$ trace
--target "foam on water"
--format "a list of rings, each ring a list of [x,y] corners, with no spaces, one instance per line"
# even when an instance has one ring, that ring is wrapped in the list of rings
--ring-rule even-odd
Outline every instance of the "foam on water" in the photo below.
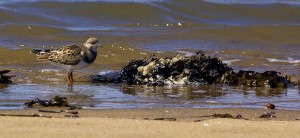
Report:
[[[101,71],[97,74],[100,75],[104,75],[116,72],[117,71],[112,70],[109,70],[105,71]]]
[[[225,63],[229,65],[230,65],[234,62],[237,62],[241,60],[239,59],[235,59],[231,60],[224,60],[223,63]]]
[[[44,73],[45,72],[59,72],[61,70],[55,69],[41,69],[40,71]]]
[[[188,57],[194,55],[194,53],[185,51],[178,50],[177,52],[183,54],[183,56]]]
[[[285,60],[281,59],[269,58],[267,58],[269,62],[280,62],[287,63],[296,64],[300,63],[300,60],[292,59],[294,58],[289,58]]]

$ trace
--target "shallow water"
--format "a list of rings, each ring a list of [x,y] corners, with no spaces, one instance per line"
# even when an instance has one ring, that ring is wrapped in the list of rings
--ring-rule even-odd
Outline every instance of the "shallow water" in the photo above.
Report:
[[[37,98],[48,99],[56,95],[65,95],[74,103],[82,105],[88,108],[138,108],[169,107],[211,108],[238,107],[262,108],[265,103],[272,102],[280,109],[294,109],[299,110],[299,88],[278,89],[264,88],[252,88],[217,86],[188,86],[166,87],[126,86],[91,83],[81,76],[92,75],[102,72],[116,71],[133,59],[141,59],[153,53],[160,57],[173,55],[178,52],[188,56],[197,50],[203,50],[210,55],[218,57],[236,70],[253,70],[261,72],[268,70],[276,70],[292,76],[295,80],[300,78],[300,17],[300,2],[289,0],[256,1],[250,0],[241,1],[231,0],[144,0],[91,0],[87,1],[79,0],[68,1],[64,0],[47,1],[31,0],[0,1],[0,69],[10,69],[12,74],[17,75],[13,80],[14,84],[0,87],[0,109],[23,109],[23,102]],[[75,86],[71,89],[65,85],[65,71],[52,66],[48,63],[37,61],[34,56],[28,52],[32,48],[55,47],[72,43],[81,43],[91,36],[97,37],[104,46],[98,49],[100,53],[92,66],[75,72]]]
[[[76,83],[72,88],[68,88],[65,84],[54,82],[49,84],[19,84],[11,85],[5,88],[0,89],[0,109],[24,109],[24,103],[36,98],[43,99],[49,99],[55,96],[55,95],[66,96],[71,103],[69,103],[82,106],[85,108],[101,109],[106,108],[160,108],[164,107],[183,108],[237,108],[241,107],[248,108],[264,108],[264,105],[269,102],[275,104],[277,109],[286,109],[299,110],[299,93],[298,89],[292,88],[286,89],[254,88],[219,86],[179,86],[175,87],[167,86],[136,86],[96,84],[97,83]]]

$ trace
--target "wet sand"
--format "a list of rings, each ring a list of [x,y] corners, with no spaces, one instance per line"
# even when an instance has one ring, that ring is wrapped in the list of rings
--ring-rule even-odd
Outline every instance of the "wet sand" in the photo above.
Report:
[[[254,109],[176,109],[172,108],[148,109],[111,109],[91,110],[87,109],[77,110],[69,110],[54,108],[46,108],[38,111],[42,109],[12,110],[4,110],[0,111],[0,132],[2,137],[22,137],[26,136],[35,137],[97,137],[201,137],[288,137],[297,137],[300,131],[299,127],[300,123],[298,120],[300,116],[300,111],[280,110]],[[262,114],[271,113],[277,118],[259,118]],[[59,112],[62,110],[65,112],[57,113],[46,113],[49,112]],[[30,117],[34,114],[40,117]],[[226,114],[227,112],[227,116],[219,116]]]

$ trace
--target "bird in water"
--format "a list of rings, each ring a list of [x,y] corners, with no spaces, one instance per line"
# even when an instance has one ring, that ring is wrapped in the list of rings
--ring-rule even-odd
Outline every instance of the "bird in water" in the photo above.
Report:
[[[64,46],[62,46],[56,49],[35,50],[29,51],[32,53],[36,54],[38,60],[46,60],[48,61],[52,64],[56,66],[65,68],[67,71],[67,76],[68,86],[72,86],[73,84],[73,71],[76,69],[84,68],[92,64],[95,60],[97,56],[97,47],[99,47],[98,41],[95,37],[91,37],[83,44],[75,44]]]

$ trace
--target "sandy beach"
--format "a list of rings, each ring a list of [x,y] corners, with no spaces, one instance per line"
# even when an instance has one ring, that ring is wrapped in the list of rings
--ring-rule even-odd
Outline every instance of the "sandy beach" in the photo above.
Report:
[[[1,0],[0,5],[0,84],[0,99],[0,138],[18,138],[71,137],[88,138],[93,137],[116,138],[182,138],[217,137],[242,138],[246,137],[287,138],[300,137],[300,58],[300,0]],[[277,106],[274,110],[264,108],[268,102]],[[52,106],[73,106],[77,109],[55,108]],[[62,64],[63,68],[51,65],[51,61]],[[78,65],[71,75],[69,66]],[[74,84],[70,88],[66,81],[72,82],[74,72]],[[47,108],[35,107],[35,104],[52,107]],[[91,36],[98,40],[86,42]],[[93,47],[97,43],[102,47]],[[88,68],[80,68],[88,64]],[[47,58],[50,62],[42,60]],[[57,100],[51,100],[58,96]]]
[[[35,137],[297,137],[300,130],[298,118],[300,115],[300,111],[284,110],[250,109],[178,109],[170,108],[148,109],[111,109],[91,110],[87,109],[75,110],[68,110],[56,108],[46,108],[44,109],[10,110],[4,110],[0,111],[0,129],[1,137],[22,137],[26,136]],[[273,114],[271,118],[259,118],[269,113]]]

